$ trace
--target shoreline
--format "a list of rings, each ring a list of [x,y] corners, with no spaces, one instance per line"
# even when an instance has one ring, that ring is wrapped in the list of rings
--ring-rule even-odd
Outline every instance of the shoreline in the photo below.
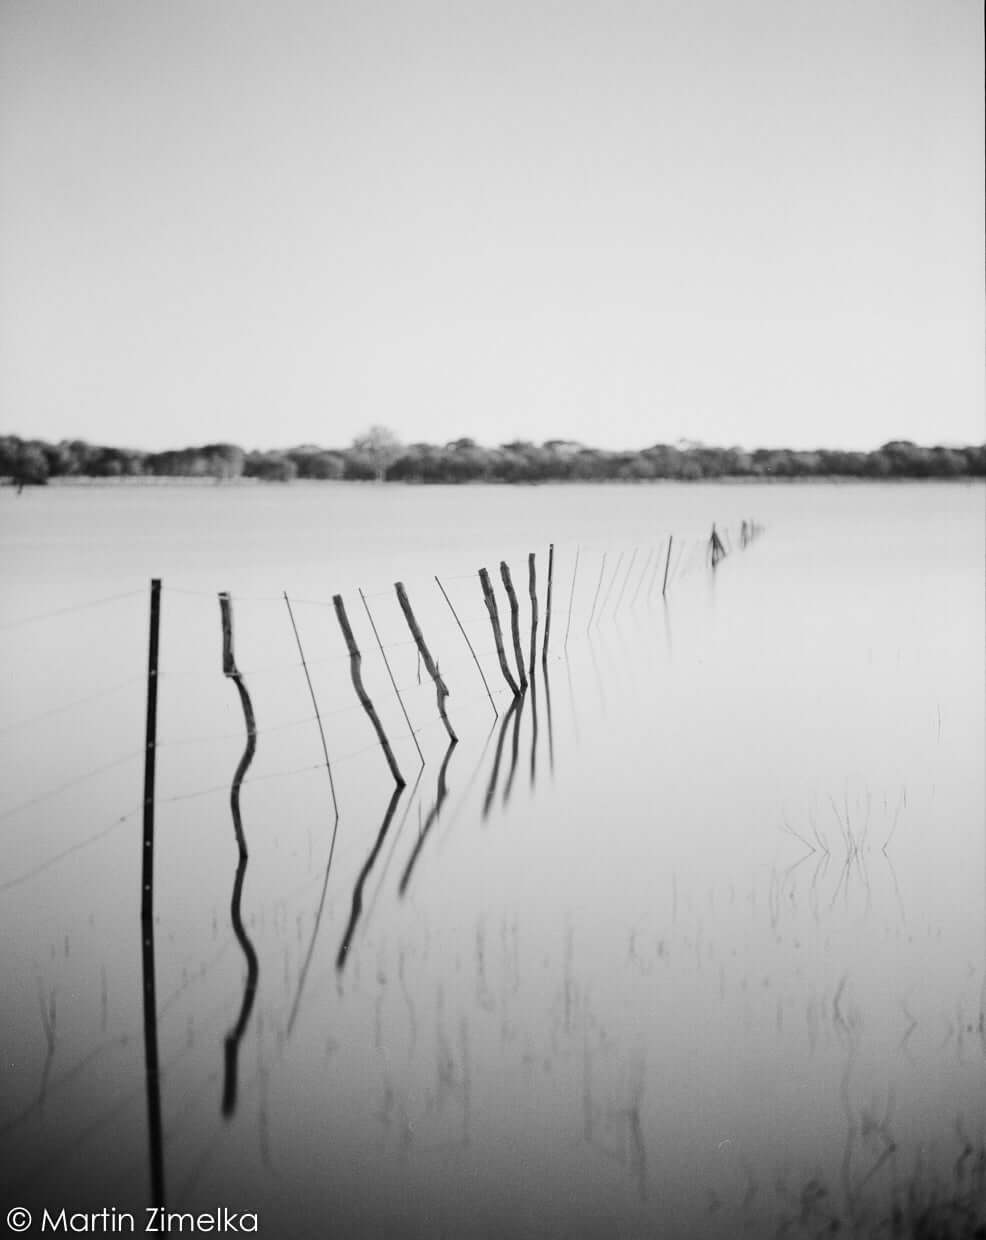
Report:
[[[111,477],[53,477],[42,483],[25,483],[22,490],[41,491],[48,489],[111,489],[204,488],[243,489],[386,488],[397,487],[423,489],[440,487],[459,488],[475,487],[510,488],[592,486],[639,487],[723,485],[738,486],[768,486],[811,485],[818,486],[917,485],[940,484],[973,486],[986,484],[986,478],[973,475],[916,477],[904,475],[877,477],[835,474],[803,475],[725,475],[700,478],[550,478],[536,481],[475,479],[459,481],[374,480],[297,478],[289,481],[268,480],[256,477],[216,478],[187,475]],[[0,478],[0,489],[18,489],[18,482],[11,477]]]

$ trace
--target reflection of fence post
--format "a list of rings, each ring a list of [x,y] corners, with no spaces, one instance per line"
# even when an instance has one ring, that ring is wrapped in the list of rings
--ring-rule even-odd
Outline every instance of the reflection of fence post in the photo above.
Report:
[[[547,577],[545,620],[544,634],[542,650],[542,663],[546,662],[547,658],[551,618],[554,546],[552,542],[549,547],[549,555]]]
[[[529,571],[529,590],[531,610],[531,639],[529,673],[533,683],[535,673],[536,653],[536,642],[538,619],[538,606],[536,584],[536,572],[535,553],[529,553],[528,561]]]
[[[143,1021],[144,1031],[145,1083],[147,1105],[151,1191],[151,1203],[163,1209],[165,1202],[163,1143],[157,1027],[155,954],[153,920],[147,919],[141,923],[142,944]]]
[[[353,686],[362,705],[373,726],[379,740],[392,774],[398,787],[403,787],[406,782],[398,766],[389,742],[372,702],[363,685],[361,674],[361,655],[350,626],[341,595],[335,594],[332,600],[350,657],[350,669]]]
[[[483,567],[479,572],[479,577],[494,636],[495,645],[502,674],[515,697],[519,696],[520,690],[512,675],[506,659],[502,633],[496,600],[487,570]]]
[[[519,607],[509,568],[506,561],[501,561],[500,567],[501,577],[508,596],[511,612],[511,627],[515,657],[517,664],[521,691],[526,691],[528,683],[520,637],[519,622]]]
[[[449,691],[429,650],[412,609],[403,583],[396,582],[395,589],[400,605],[422,660],[435,685],[437,697],[438,710],[451,741],[456,742],[458,739],[450,723],[446,712],[445,701],[449,695]]]
[[[662,598],[666,595],[667,585],[673,538],[673,534],[669,535],[667,553],[662,590]]]
[[[147,684],[143,817],[142,884],[141,916],[143,921],[150,921],[153,915],[154,794],[156,747],[156,711],[157,699],[161,579],[151,579],[150,599],[149,644]]]

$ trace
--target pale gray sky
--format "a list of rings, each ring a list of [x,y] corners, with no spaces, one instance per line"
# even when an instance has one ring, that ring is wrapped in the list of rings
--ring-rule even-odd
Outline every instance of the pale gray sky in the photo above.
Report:
[[[891,437],[950,442],[982,441],[984,430],[984,208],[983,9],[979,0],[592,0],[379,3],[375,0],[1,0],[0,5],[0,419],[5,432],[159,447],[227,438],[249,446],[342,445],[371,423],[386,423],[405,439],[570,437],[614,448],[690,438],[716,443],[873,447]]]

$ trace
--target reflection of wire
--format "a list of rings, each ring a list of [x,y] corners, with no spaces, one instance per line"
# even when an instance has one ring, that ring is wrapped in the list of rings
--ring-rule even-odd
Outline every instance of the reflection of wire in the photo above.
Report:
[[[67,857],[102,839],[139,813],[140,806],[124,814],[94,834],[74,844],[24,873],[0,885],[0,893],[20,885],[50,868]],[[39,797],[7,811],[4,817],[50,797],[81,781],[141,755],[144,751],[139,749]],[[324,763],[316,763],[252,776],[241,781],[244,786],[323,769]],[[177,803],[229,790],[228,782],[156,799],[155,804],[159,806]],[[333,759],[333,764],[355,758],[378,748],[380,743],[375,740],[368,744],[342,754]],[[434,719],[415,729],[416,734],[441,725],[441,719]],[[484,694],[475,694],[459,699],[462,704],[480,699]],[[293,722],[280,727],[297,726]],[[241,735],[226,733],[221,736]],[[171,744],[179,742],[163,742],[160,744]],[[276,731],[276,726],[266,731]],[[506,692],[498,689],[493,692]]]
[[[25,727],[56,714],[65,712],[79,706],[88,704],[98,699],[118,693],[123,689],[138,683],[144,683],[146,677],[142,675],[128,679],[108,688],[102,689],[90,694],[67,703],[0,726],[0,735],[21,727]]]
[[[33,868],[29,871],[0,885],[0,894],[18,886],[50,868],[65,858],[100,840],[114,831],[138,813],[138,809],[133,809],[115,820],[110,824],[91,836],[69,847]]]
[[[95,768],[71,779],[37,796],[3,811],[0,815],[0,821],[3,821],[19,812],[45,801],[89,779],[143,755],[144,749],[139,749],[127,753],[105,764]]]

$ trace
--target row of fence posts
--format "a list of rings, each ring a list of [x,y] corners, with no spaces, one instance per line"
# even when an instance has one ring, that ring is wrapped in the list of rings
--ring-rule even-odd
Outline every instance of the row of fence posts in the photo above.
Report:
[[[153,926],[155,764],[157,741],[157,698],[162,581],[155,577],[150,584],[149,651],[148,655],[141,881],[142,969],[146,1083],[151,1161],[152,1204],[163,1208],[165,1196]],[[239,788],[255,752],[257,729],[250,696],[234,661],[232,596],[219,592],[223,645],[223,673],[235,683],[243,709],[248,741],[232,782],[231,805],[239,858],[233,898],[233,922],[247,959],[249,977],[240,1016],[226,1043],[226,1080],[224,1086],[224,1114],[230,1113],[235,1095],[236,1053],[256,990],[256,956],[242,929],[239,904],[248,852],[239,812]],[[508,600],[516,679],[508,660],[496,597],[487,568],[478,569],[478,578],[491,626],[498,662],[505,682],[516,703],[534,683],[539,619],[535,552],[527,555],[531,624],[529,658],[525,661],[520,629],[519,603],[508,563],[500,561],[500,576]],[[406,784],[392,747],[362,679],[362,658],[341,595],[336,593],[332,602],[348,653],[353,688],[377,736],[396,786],[395,796]],[[448,687],[424,637],[403,582],[396,582],[394,591],[420,658],[435,687],[438,713],[450,739],[445,764],[458,739],[447,714]],[[318,704],[289,597],[283,593],[313,706],[330,783],[336,829],[340,817],[332,769]],[[358,591],[423,769],[425,760],[364,592]],[[497,719],[500,714],[478,655],[441,580],[435,575],[435,581],[470,651]],[[541,660],[547,664],[552,618],[554,546],[549,547]],[[713,568],[728,553],[713,524],[707,550]],[[568,646],[581,548],[576,549],[564,645]],[[743,548],[763,530],[754,521],[742,521],[740,538]],[[667,593],[674,535],[668,537],[661,593]],[[604,553],[589,620],[590,629],[604,578],[606,557]],[[604,611],[622,562],[622,553],[602,604]],[[637,553],[635,549],[616,606],[622,601]],[[648,593],[653,592],[661,562],[657,557]]]
[[[490,622],[498,661],[505,683],[515,698],[525,692],[535,669],[539,620],[535,554],[528,555],[531,626],[529,659],[525,661],[521,637],[519,603],[507,561],[500,561],[500,576],[508,599],[516,679],[508,661],[498,606],[488,570],[484,566],[477,574]],[[151,581],[144,792],[141,918],[147,924],[153,917],[154,805],[158,663],[162,581],[156,578]],[[332,601],[350,660],[351,679],[357,696],[374,729],[397,787],[403,787],[406,782],[380,719],[361,677],[362,658],[341,596],[336,593]],[[435,686],[438,712],[452,743],[458,740],[446,710],[449,689],[428,646],[403,582],[394,584],[397,599],[421,659]],[[234,662],[232,643],[232,599],[227,592],[219,593],[223,634],[223,672],[234,681],[241,698],[249,741],[256,737],[256,725],[248,692]],[[339,812],[331,764],[318,704],[289,597],[283,594],[313,705],[328,773],[336,819]],[[425,761],[364,592],[359,592],[390,679],[421,762]],[[478,670],[495,715],[500,715],[477,653],[439,577],[434,579],[465,641]],[[547,661],[552,617],[554,544],[549,547],[543,640],[541,650],[542,663]],[[714,524],[707,547],[713,568],[727,553]],[[580,553],[577,548],[571,588],[565,646],[569,639]],[[661,596],[667,592],[673,542],[673,534],[667,541]],[[743,547],[762,531],[755,522],[743,522],[740,536]],[[606,558],[604,554],[588,623],[591,628],[604,578]],[[233,787],[237,787],[253,753],[249,744]],[[635,550],[619,596],[621,602],[637,555]],[[603,603],[603,611],[612,591],[620,566],[618,561]],[[246,856],[246,842],[238,829],[236,839],[242,855]],[[658,559],[650,588],[660,567]]]

